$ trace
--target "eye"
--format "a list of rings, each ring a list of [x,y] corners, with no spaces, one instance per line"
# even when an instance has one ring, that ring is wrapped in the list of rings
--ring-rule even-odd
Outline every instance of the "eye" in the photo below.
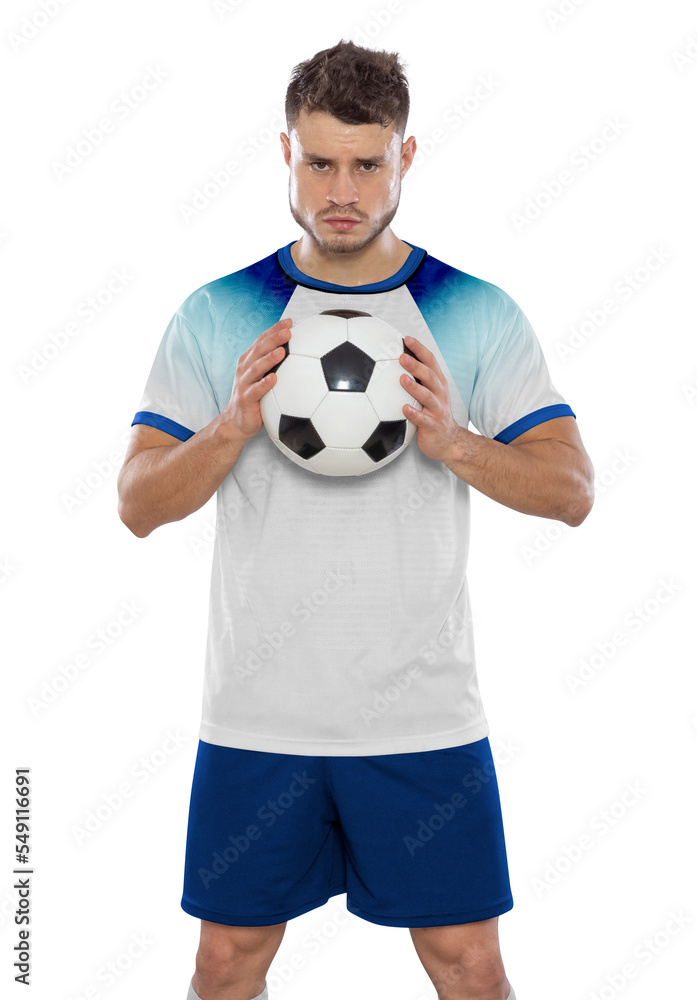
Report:
[[[360,165],[369,167],[374,169],[363,172],[369,173],[373,173],[377,172],[378,164],[371,162],[367,161]],[[326,167],[327,165],[326,161],[313,161],[310,165],[314,168],[316,168],[318,172],[326,172],[326,171],[318,169],[321,166]]]

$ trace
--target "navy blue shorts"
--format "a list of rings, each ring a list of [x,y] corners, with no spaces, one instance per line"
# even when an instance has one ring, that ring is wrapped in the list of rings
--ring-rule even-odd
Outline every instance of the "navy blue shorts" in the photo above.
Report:
[[[199,740],[192,785],[186,846],[182,909],[195,917],[230,925],[254,926],[281,923],[322,905],[331,897],[345,892],[347,911],[373,923],[398,927],[450,925],[492,918],[513,907],[497,779],[489,742],[486,737],[470,744],[431,751],[368,756],[305,756],[222,747]]]

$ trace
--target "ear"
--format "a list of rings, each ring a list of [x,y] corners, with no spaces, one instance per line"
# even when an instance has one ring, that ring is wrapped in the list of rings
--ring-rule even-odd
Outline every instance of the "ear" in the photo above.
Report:
[[[417,147],[415,138],[412,134],[402,145],[401,164],[401,178],[403,179],[412,164]]]

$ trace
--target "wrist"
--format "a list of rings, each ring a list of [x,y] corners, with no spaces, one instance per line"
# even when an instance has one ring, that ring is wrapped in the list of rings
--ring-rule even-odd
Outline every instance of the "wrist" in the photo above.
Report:
[[[240,453],[246,442],[247,438],[242,435],[237,424],[224,410],[220,415],[212,420],[210,426],[215,443],[225,450],[236,456]]]
[[[442,459],[445,465],[450,468],[455,464],[459,465],[467,460],[468,452],[468,438],[474,437],[472,433],[460,425],[454,438]]]

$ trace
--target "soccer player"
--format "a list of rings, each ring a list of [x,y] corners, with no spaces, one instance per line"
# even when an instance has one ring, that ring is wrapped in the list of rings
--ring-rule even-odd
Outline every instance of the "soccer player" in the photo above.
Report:
[[[502,288],[455,268],[391,232],[402,182],[417,149],[414,135],[404,141],[409,105],[408,83],[399,56],[342,41],[294,67],[285,99],[288,134],[279,135],[289,174],[290,212],[305,233],[268,256],[198,288],[183,301],[165,330],[132,425],[132,436],[119,477],[119,517],[138,538],[197,510],[218,492],[201,726],[190,798],[181,906],[202,923],[189,1000],[268,1000],[266,976],[289,920],[345,892],[348,911],[379,926],[408,927],[419,958],[442,1000],[515,1000],[499,950],[498,917],[513,908],[497,780],[477,680],[466,572],[470,486],[514,510],[579,526],[592,508],[594,472],[569,405],[552,384],[536,334],[520,308]],[[416,425],[416,437],[397,459],[365,476],[322,476],[283,457],[263,427],[259,401],[276,383],[275,371],[299,321],[328,309],[358,310],[386,320],[406,339],[401,382],[423,409],[404,406],[404,416]]]

